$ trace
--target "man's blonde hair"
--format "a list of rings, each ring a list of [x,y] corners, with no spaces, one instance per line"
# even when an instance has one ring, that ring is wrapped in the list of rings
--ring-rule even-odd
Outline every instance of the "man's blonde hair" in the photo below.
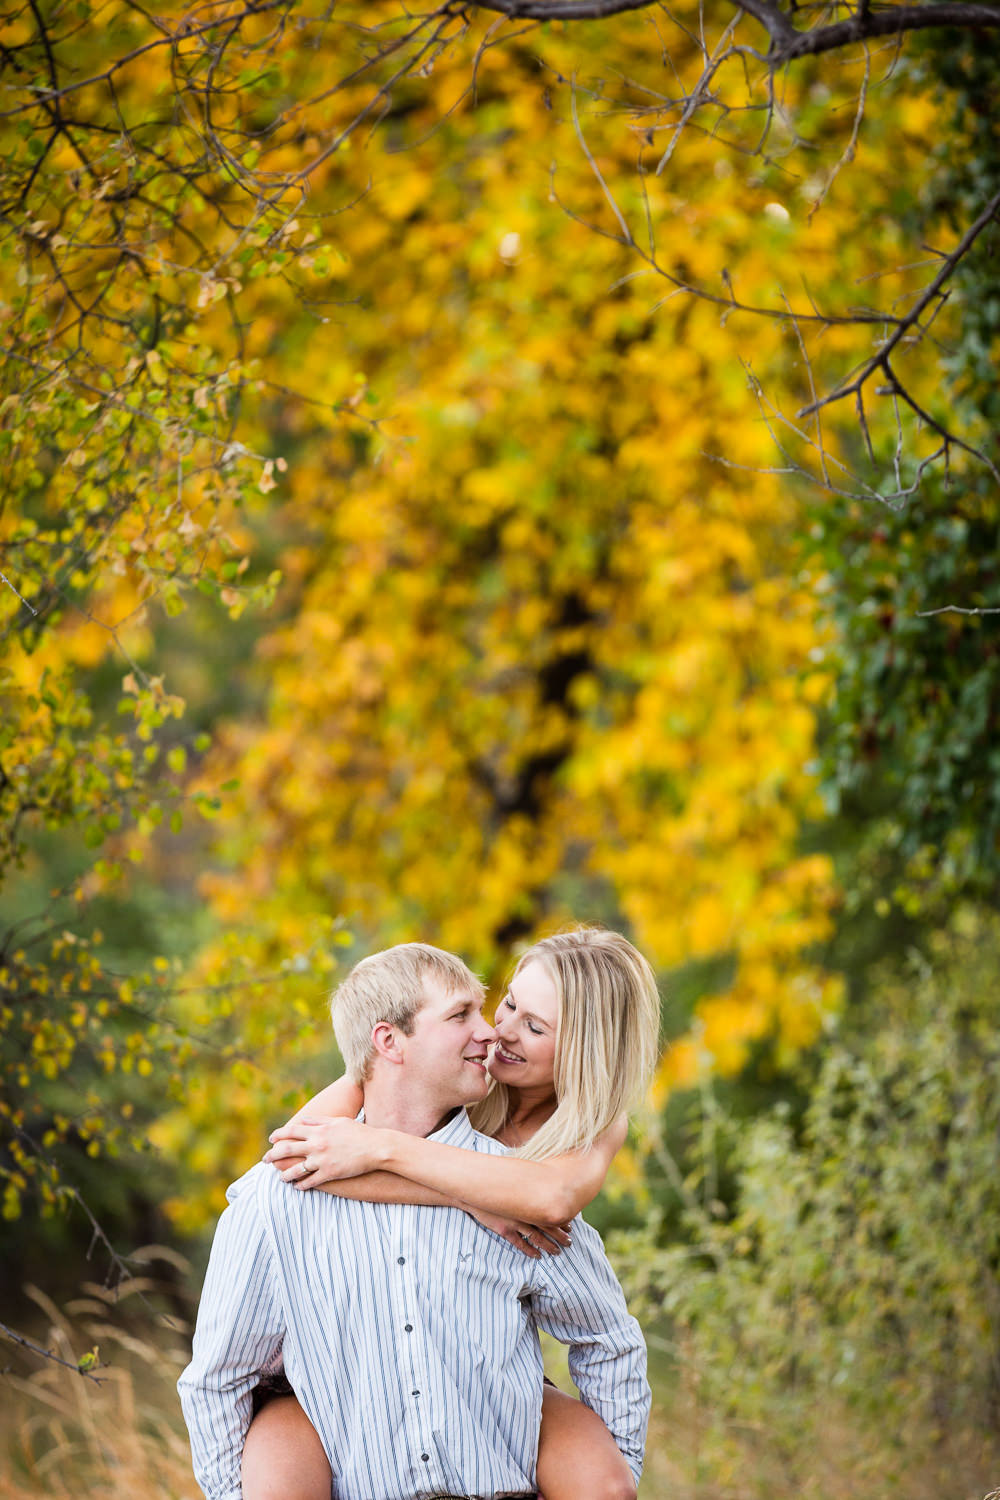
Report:
[[[559,1001],[554,1067],[556,1110],[517,1155],[535,1160],[587,1148],[618,1116],[640,1102],[648,1086],[658,1055],[660,1004],[655,977],[649,963],[624,936],[602,928],[583,927],[542,939],[520,956],[513,978],[531,963],[539,962],[554,984]],[[510,1104],[506,1086],[495,1083],[486,1098],[469,1111],[477,1130],[494,1136],[506,1122]]]
[[[377,1023],[386,1022],[411,1036],[416,1015],[427,999],[426,985],[435,981],[446,995],[469,992],[481,1001],[485,987],[460,959],[445,951],[424,943],[404,943],[361,959],[331,996],[331,1015],[335,1036],[349,1077],[360,1086],[368,1079],[374,1052],[371,1035]]]

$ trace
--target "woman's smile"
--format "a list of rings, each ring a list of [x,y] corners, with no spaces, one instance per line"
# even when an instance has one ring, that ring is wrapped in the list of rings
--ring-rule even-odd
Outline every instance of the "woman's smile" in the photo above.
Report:
[[[552,1088],[559,1013],[559,998],[553,981],[541,963],[534,960],[516,973],[506,994],[500,1002],[495,1019],[496,1038],[492,1048],[489,1070],[494,1078],[519,1090]]]
[[[500,1039],[497,1039],[493,1051],[493,1058],[508,1064],[519,1064],[525,1061],[524,1057],[518,1054],[503,1044]]]

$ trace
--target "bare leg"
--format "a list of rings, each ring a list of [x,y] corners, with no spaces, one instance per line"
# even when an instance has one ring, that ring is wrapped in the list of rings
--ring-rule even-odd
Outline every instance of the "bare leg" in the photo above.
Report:
[[[590,1500],[636,1500],[636,1486],[632,1473],[605,1425],[598,1416],[581,1402],[548,1385],[544,1387],[537,1469],[537,1485],[545,1500],[580,1500],[581,1495]]]
[[[268,1401],[254,1419],[247,1435],[242,1458],[242,1493],[245,1500],[331,1500],[332,1478],[329,1462],[318,1435],[294,1396],[280,1396]]]

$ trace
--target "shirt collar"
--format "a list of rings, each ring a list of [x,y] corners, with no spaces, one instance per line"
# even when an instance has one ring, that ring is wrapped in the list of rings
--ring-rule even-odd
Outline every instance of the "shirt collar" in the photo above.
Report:
[[[474,1146],[476,1132],[474,1131],[465,1108],[459,1106],[439,1129],[432,1133],[427,1139],[462,1147],[470,1148]],[[362,1123],[366,1120],[363,1107],[355,1118]]]
[[[430,1135],[429,1139],[451,1145],[469,1147],[473,1146],[475,1134],[465,1107],[458,1107],[439,1129]]]

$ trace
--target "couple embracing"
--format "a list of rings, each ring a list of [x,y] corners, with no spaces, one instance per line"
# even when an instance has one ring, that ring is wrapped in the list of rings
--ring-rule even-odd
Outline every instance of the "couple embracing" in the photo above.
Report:
[[[458,958],[422,943],[403,944],[361,961],[334,993],[331,1016],[347,1072],[274,1135],[268,1156],[229,1189],[202,1293],[192,1359],[179,1384],[198,1479],[209,1500],[457,1500],[528,1500],[635,1500],[650,1403],[643,1340],[594,1230],[577,1216],[597,1193],[626,1132],[625,1110],[643,1093],[655,1059],[660,1007],[650,966],[623,936],[585,927],[543,940],[523,954],[491,1027],[482,1016],[483,986]],[[538,1329],[566,1343],[580,1402],[544,1382]]]

